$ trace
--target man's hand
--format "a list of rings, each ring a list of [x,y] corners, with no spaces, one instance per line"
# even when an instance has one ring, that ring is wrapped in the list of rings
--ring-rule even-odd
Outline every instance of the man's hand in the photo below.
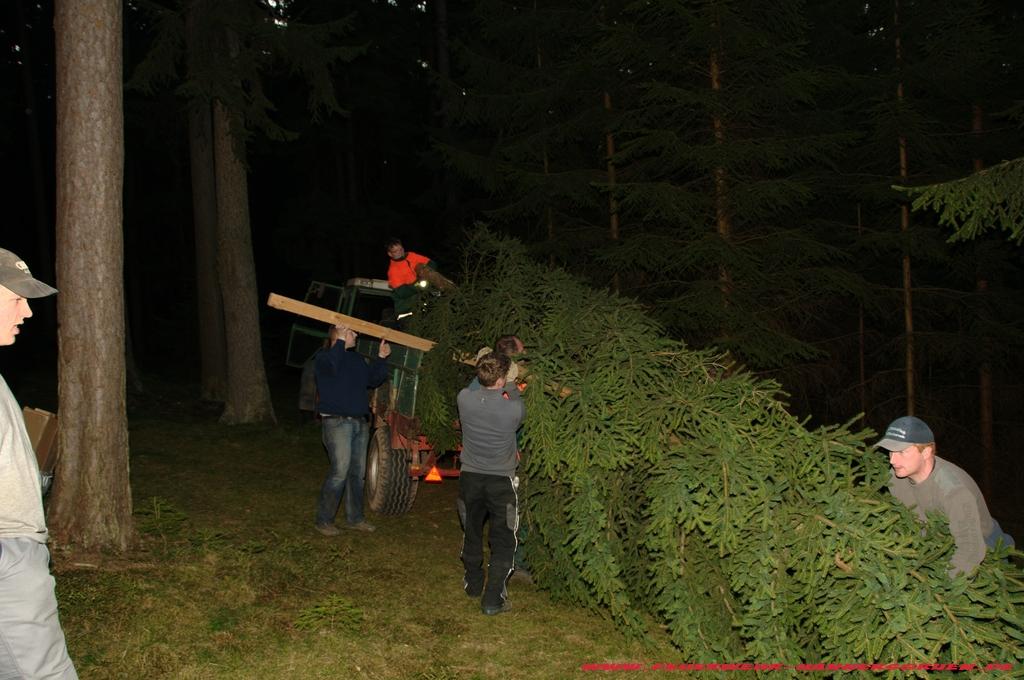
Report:
[[[389,344],[385,339],[381,339],[378,352],[378,357],[382,359],[386,359],[390,356],[391,352],[391,348]]]
[[[334,325],[329,331],[328,335],[330,346],[333,346],[336,341],[340,340],[344,343],[348,328],[343,325]]]

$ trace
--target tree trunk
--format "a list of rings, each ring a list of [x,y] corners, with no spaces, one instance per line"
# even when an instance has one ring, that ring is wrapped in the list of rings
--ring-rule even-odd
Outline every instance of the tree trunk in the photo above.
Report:
[[[213,128],[209,103],[194,102],[189,111],[189,143],[195,246],[196,291],[201,374],[200,397],[205,400],[223,402],[226,395],[227,373],[227,359],[224,311],[217,270],[217,226],[218,215],[213,145]]]
[[[609,128],[606,132],[606,169],[609,188],[609,237],[612,242],[618,242],[620,237],[619,224],[619,216],[617,202],[614,194],[616,186],[616,170],[613,160],[615,152],[615,140],[613,134]],[[610,93],[606,91],[603,95],[603,105],[606,112],[610,115],[612,110],[612,103]],[[618,293],[620,289],[620,280],[618,272],[613,272],[611,289],[613,293]]]
[[[712,170],[716,230],[720,238],[726,242],[730,241],[732,236],[732,228],[731,217],[728,209],[727,192],[727,172],[723,166],[717,166]],[[717,50],[712,50],[709,56],[709,70],[712,91],[717,94],[721,91],[720,55]],[[728,307],[732,289],[731,274],[723,262],[719,267],[719,285],[724,304]],[[715,146],[721,146],[725,142],[725,124],[717,110],[713,115],[713,135]]]
[[[867,413],[868,409],[867,400],[866,342],[865,313],[863,302],[858,302],[858,391],[861,415],[861,427],[867,427]],[[857,204],[857,229],[858,239],[862,237],[863,227],[861,204]]]
[[[253,258],[249,213],[246,170],[236,151],[243,148],[241,140],[234,137],[235,124],[233,115],[221,101],[214,102],[213,118],[218,224],[217,257],[219,279],[223,300],[226,337],[230,338],[230,351],[227,355],[227,383],[226,400],[221,422],[230,424],[275,421],[263,360],[259,321],[256,274]]]
[[[223,303],[217,271],[217,192],[214,162],[213,133],[211,106],[207,100],[193,100],[188,111],[188,123],[192,200],[194,228],[197,313],[201,372],[200,399],[223,403],[226,397],[227,371],[226,340]],[[192,0],[187,7],[185,28],[190,72],[196,72],[212,59],[209,46],[201,44],[196,31],[196,23],[204,9],[204,0]]]
[[[554,252],[555,229],[553,215],[553,210],[549,197],[545,211],[545,219],[546,233],[551,249],[548,261],[550,267],[555,267],[556,263]],[[550,161],[547,143],[545,142],[542,149],[542,161],[543,171],[546,178],[550,177]],[[536,63],[538,71],[543,70],[543,54],[539,42],[535,37],[536,49]],[[534,0],[534,14],[536,14],[538,7],[537,0]]]
[[[89,549],[126,549],[133,535],[125,398],[125,361],[122,208],[123,160],[122,55],[122,6],[120,0],[59,0],[55,3],[56,87],[57,116],[56,145],[56,212],[59,343],[58,376],[60,420],[58,443],[61,454],[48,518],[55,540]]]
[[[979,423],[980,443],[982,462],[982,490],[985,496],[991,498],[994,490],[993,479],[993,470],[995,466],[994,440],[993,374],[991,364],[988,359],[991,352],[991,342],[986,338],[982,341],[981,352],[982,360],[978,368],[979,390]],[[980,297],[988,294],[988,281],[979,276],[976,282],[976,291]]]
[[[555,238],[555,226],[553,216],[553,209],[550,204],[550,198],[545,209],[545,218],[547,238],[552,249],[548,261],[549,267],[554,268],[556,265],[556,259],[553,250]],[[550,160],[546,144],[543,150],[543,168],[545,176],[550,176]]]
[[[902,259],[902,279],[904,326],[905,330],[905,365],[906,415],[915,414],[915,371],[913,318],[911,260],[909,252],[910,205],[905,199],[900,205],[900,229],[904,239],[904,249]],[[895,0],[894,23],[895,46],[897,70],[900,71],[896,94],[898,111],[902,106],[904,99],[904,86],[902,78],[902,46],[900,28],[900,11],[899,0]],[[907,147],[906,137],[901,133],[898,137],[900,185],[906,186],[909,179]]]
[[[980,362],[978,368],[979,392],[979,427],[982,464],[982,490],[985,496],[991,498],[993,491],[993,470],[995,465],[994,444],[993,382],[992,367],[989,358],[991,354],[991,341],[987,336],[983,336],[980,349]],[[984,130],[984,117],[982,108],[975,104],[972,108],[972,132],[979,136]],[[984,269],[980,261],[974,288],[981,298],[988,294],[988,280],[983,274]],[[973,172],[979,172],[984,169],[984,160],[977,156],[973,161]],[[983,310],[988,307],[982,303],[977,308]]]

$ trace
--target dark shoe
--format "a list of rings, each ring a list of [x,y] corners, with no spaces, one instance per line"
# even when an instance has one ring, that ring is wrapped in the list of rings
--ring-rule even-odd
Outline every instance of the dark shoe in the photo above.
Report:
[[[366,532],[371,532],[375,531],[375,526],[367,521],[363,520],[358,523],[352,524],[346,524],[346,528],[348,529]]]
[[[327,525],[316,525],[315,527],[317,531],[323,535],[328,536],[336,536],[341,533],[337,526],[333,524]]]
[[[491,616],[511,611],[511,605],[507,601],[497,606],[482,606],[481,610],[484,615]]]
[[[467,595],[471,598],[477,598],[481,597],[483,590],[483,584],[481,583],[479,584],[465,584],[464,589]]]

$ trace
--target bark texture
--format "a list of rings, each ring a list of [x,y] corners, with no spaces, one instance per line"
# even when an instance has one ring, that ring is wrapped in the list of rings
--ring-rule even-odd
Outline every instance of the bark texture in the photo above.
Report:
[[[195,246],[196,290],[201,377],[200,397],[205,400],[223,402],[226,397],[227,369],[225,324],[222,298],[217,271],[217,205],[211,104],[207,100],[197,99],[190,104],[188,115],[189,147]],[[190,72],[197,72],[211,59],[209,46],[202,43],[195,28],[205,4],[200,0],[195,0],[189,4],[186,16],[186,37]]]
[[[213,146],[211,110],[208,104],[194,103],[189,112],[189,142],[195,240],[195,257],[198,323],[201,372],[200,397],[212,401],[224,401],[226,397],[227,370],[226,339],[223,303],[217,271],[217,204]]]
[[[216,174],[218,230],[217,251],[218,273],[223,301],[226,337],[230,338],[230,351],[227,355],[227,382],[226,401],[220,422],[232,424],[275,421],[263,360],[258,309],[256,272],[253,259],[248,200],[246,168],[238,154],[242,144],[235,141],[232,131],[236,120],[230,110],[221,102],[215,102],[213,109],[214,146]]]
[[[991,498],[994,491],[993,476],[995,464],[993,374],[991,358],[993,349],[991,340],[987,335],[981,338],[979,353],[980,362],[978,368],[979,429],[982,464],[982,475],[981,486],[984,496]],[[989,283],[983,263],[979,263],[978,271],[976,275],[975,289],[980,300],[986,297],[989,291]],[[972,133],[979,136],[984,130],[984,111],[980,105],[974,104],[972,108]],[[984,169],[985,165],[983,158],[977,157],[973,159],[973,170],[976,174]],[[987,306],[983,304],[978,307],[983,309]]]
[[[121,0],[58,0],[55,5],[57,139],[56,144],[56,223],[59,342],[58,372],[60,423],[58,442],[61,453],[48,518],[54,540],[88,549],[126,549],[132,538],[132,513],[125,400],[125,357],[122,212],[123,164],[122,51],[122,9]]]
[[[904,323],[905,335],[905,363],[904,372],[906,396],[906,404],[905,411],[907,415],[914,415],[916,402],[915,343],[914,331],[912,263],[906,240],[910,230],[910,204],[904,200],[900,207],[900,230],[904,238],[904,251],[901,261]],[[902,68],[903,60],[899,0],[895,0],[894,25],[896,61],[899,77],[896,90],[897,107],[902,107],[905,97]],[[899,178],[901,186],[907,186],[909,182],[907,138],[901,132],[898,136],[899,162]]]

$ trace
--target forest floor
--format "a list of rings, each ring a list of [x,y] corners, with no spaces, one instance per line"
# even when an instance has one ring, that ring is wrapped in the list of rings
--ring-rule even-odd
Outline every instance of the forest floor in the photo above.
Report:
[[[124,555],[89,555],[53,548],[61,617],[71,654],[83,680],[106,678],[365,678],[426,680],[588,677],[596,673],[580,668],[585,664],[617,663],[634,664],[681,661],[664,640],[630,641],[600,614],[552,599],[535,585],[512,580],[509,589],[512,612],[487,618],[461,590],[461,531],[454,507],[459,482],[421,483],[413,511],[401,516],[367,515],[378,531],[324,537],[313,529],[316,496],[327,467],[317,424],[301,424],[287,405],[278,405],[280,425],[223,427],[217,423],[217,411],[182,396],[134,398],[130,420],[132,488],[138,544]]]

